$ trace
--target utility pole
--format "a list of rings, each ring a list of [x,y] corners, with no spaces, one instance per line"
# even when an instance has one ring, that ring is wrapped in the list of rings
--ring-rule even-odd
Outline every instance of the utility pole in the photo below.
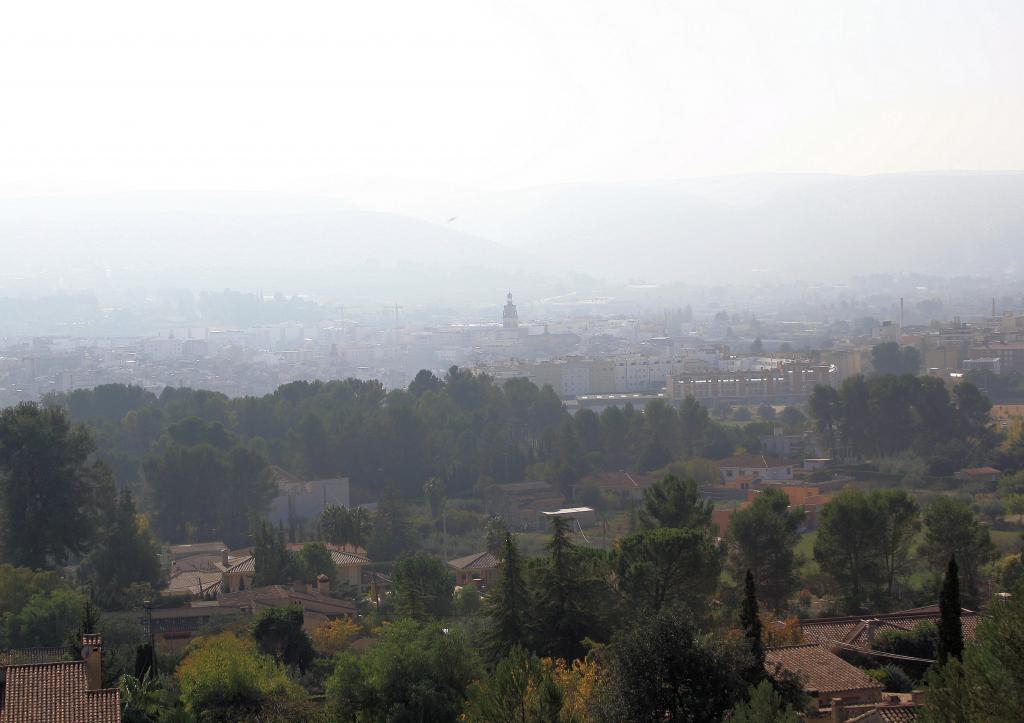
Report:
[[[152,610],[153,606],[151,600],[144,600],[143,605],[146,615],[146,629],[149,637],[150,655],[152,669],[151,674],[154,679],[158,676],[158,672],[157,655],[155,645],[155,640],[152,625]]]

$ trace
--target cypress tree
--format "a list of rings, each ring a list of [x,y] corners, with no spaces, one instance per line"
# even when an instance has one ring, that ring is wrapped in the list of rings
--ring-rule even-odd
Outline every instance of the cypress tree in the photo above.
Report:
[[[938,629],[937,660],[940,666],[945,664],[951,656],[961,660],[964,644],[961,621],[961,600],[959,587],[958,566],[954,555],[950,558],[944,579],[939,601],[940,617]]]
[[[286,549],[282,534],[279,529],[276,535],[272,526],[264,521],[257,530],[254,549],[254,562],[255,572],[253,580],[253,587],[287,583],[291,570],[290,557]]]
[[[752,571],[747,569],[745,579],[745,589],[740,618],[741,625],[745,636],[748,640],[756,667],[753,672],[756,677],[760,678],[764,674],[765,652],[762,636],[763,627],[759,614],[759,607],[756,595],[756,590]]]
[[[486,636],[486,647],[491,657],[496,660],[503,658],[516,646],[524,645],[526,636],[525,617],[529,602],[517,545],[511,534],[506,532],[503,542],[499,566],[499,578],[493,589],[488,601],[488,612],[493,624]]]

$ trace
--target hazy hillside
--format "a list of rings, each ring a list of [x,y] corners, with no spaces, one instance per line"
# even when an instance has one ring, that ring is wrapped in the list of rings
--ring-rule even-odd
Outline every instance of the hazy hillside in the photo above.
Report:
[[[394,214],[366,211],[340,200],[307,196],[248,193],[123,193],[70,199],[9,199],[0,201],[0,236],[5,250],[0,285],[34,288],[102,288],[106,286],[221,288],[226,287],[312,293],[335,293],[350,298],[408,299],[432,292],[435,298],[457,298],[462,291],[495,297],[494,287],[504,288],[511,279],[526,272],[523,254],[447,226]],[[498,279],[481,272],[489,268],[500,272]],[[459,290],[451,284],[456,279],[467,280]]]
[[[343,201],[328,198],[254,193],[168,193],[111,195],[70,199],[12,199],[0,201],[0,232],[6,243],[22,250],[11,262],[19,266],[72,266],[83,263],[153,263],[180,262],[187,253],[209,263],[229,262],[249,266],[286,260],[291,264],[350,264],[372,259],[382,264],[415,259],[440,265],[502,261],[505,251],[497,245],[442,226],[392,214],[365,211]]]
[[[847,279],[851,274],[906,271],[937,275],[1022,273],[1019,248],[1024,247],[1024,174],[950,173],[855,177],[775,174],[658,182],[551,186],[449,200],[420,216],[368,211],[336,199],[266,193],[136,193],[72,199],[12,199],[0,201],[0,237],[5,252],[0,287],[22,284],[48,288],[159,287],[278,289],[373,300],[490,301],[505,286],[532,297],[596,290],[592,280],[711,283]]]
[[[677,182],[563,185],[496,194],[453,203],[459,229],[543,256],[551,263],[570,265],[583,272],[617,279],[747,281],[763,277],[842,278],[854,273],[913,270],[927,274],[1021,272],[1019,248],[1024,247],[1024,173],[950,173],[946,174],[899,174],[862,177],[777,175],[685,180]]]

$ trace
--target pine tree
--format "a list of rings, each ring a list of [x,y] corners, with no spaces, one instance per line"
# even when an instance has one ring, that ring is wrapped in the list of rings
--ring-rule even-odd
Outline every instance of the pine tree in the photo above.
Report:
[[[125,589],[134,583],[146,583],[155,584],[159,578],[158,548],[149,531],[145,518],[139,518],[130,490],[124,489],[116,502],[105,511],[105,519],[96,544],[93,549],[83,562],[82,572],[91,585],[100,604],[106,607],[115,607],[125,602]]]
[[[746,572],[744,597],[741,610],[740,621],[746,638],[748,639],[756,667],[753,672],[758,677],[764,674],[765,652],[762,636],[762,624],[759,614],[759,607],[756,595],[756,590],[752,572],[749,568]]]
[[[939,666],[943,665],[952,657],[962,661],[964,644],[961,620],[961,602],[959,586],[959,569],[954,554],[950,558],[939,599],[940,617],[937,650],[937,659]]]
[[[526,644],[526,631],[525,618],[529,603],[528,595],[523,576],[522,565],[517,544],[511,534],[506,532],[503,543],[499,568],[499,578],[489,597],[488,604],[488,613],[493,623],[486,636],[486,647],[491,657],[496,660],[507,656],[514,647]]]
[[[571,660],[584,655],[583,639],[591,635],[597,623],[596,611],[601,604],[597,587],[592,584],[589,562],[571,541],[570,519],[552,517],[552,538],[546,546],[547,557],[531,579],[531,584],[537,592],[533,609],[533,628],[536,632],[537,654]]]

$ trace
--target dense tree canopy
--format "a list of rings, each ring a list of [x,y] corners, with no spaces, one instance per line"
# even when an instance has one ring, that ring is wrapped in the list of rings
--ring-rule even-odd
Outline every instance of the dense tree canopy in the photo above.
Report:
[[[1024,704],[1024,595],[1015,594],[1012,598],[995,602],[978,626],[974,641],[964,647],[963,662],[951,658],[944,666],[933,668],[928,674],[928,703],[921,718],[928,723],[1008,723],[1019,721]]]
[[[39,568],[62,564],[72,554],[82,553],[93,539],[99,519],[99,506],[113,494],[113,488],[109,471],[104,464],[89,462],[94,446],[92,437],[85,427],[71,424],[63,410],[24,403],[0,410],[0,548],[5,560],[17,565]]]
[[[585,409],[571,418],[550,387],[539,388],[524,378],[495,383],[491,378],[453,367],[442,379],[423,371],[406,390],[385,391],[379,383],[354,380],[290,383],[265,396],[233,399],[209,391],[166,388],[158,397],[134,387],[108,385],[47,398],[47,405],[66,408],[74,421],[85,421],[96,431],[99,458],[110,463],[119,485],[147,485],[146,503],[153,502],[158,532],[171,539],[184,539],[181,504],[195,503],[197,535],[244,536],[246,516],[266,508],[265,463],[258,458],[240,459],[240,450],[309,478],[344,475],[360,487],[379,490],[392,483],[403,498],[417,497],[425,479],[437,478],[451,497],[468,495],[482,476],[503,484],[532,476],[568,486],[590,472],[628,468],[650,470],[690,456],[723,457],[733,452],[740,434],[713,423],[702,405],[689,398],[678,409],[659,400],[650,403],[645,410],[608,408],[599,415]]]
[[[976,609],[982,601],[983,566],[994,559],[997,554],[988,528],[981,524],[968,503],[940,495],[926,506],[923,513],[924,529],[924,540],[920,551],[937,576],[946,569],[949,559],[955,556],[961,581],[960,588],[964,603],[969,608]]]
[[[620,540],[614,555],[617,588],[631,614],[648,615],[667,608],[681,608],[691,615],[700,615],[716,589],[721,569],[722,556],[720,550],[702,529],[661,527],[636,533]]]
[[[752,575],[761,597],[772,609],[778,610],[797,585],[795,546],[799,538],[799,531],[805,516],[802,508],[790,509],[788,496],[780,490],[769,488],[758,493],[750,505],[735,512],[730,518],[728,533],[731,569],[734,579],[740,580],[748,570]]]
[[[266,609],[257,616],[253,624],[253,637],[261,653],[273,655],[277,661],[287,666],[295,666],[304,671],[312,661],[314,653],[310,638],[303,629],[304,616],[302,607],[298,605],[289,605],[284,607]]]
[[[689,479],[680,479],[671,475],[660,480],[644,491],[643,504],[639,514],[641,523],[646,527],[651,528],[659,526],[707,531],[710,527],[713,503],[700,497],[696,481]]]
[[[277,721],[297,721],[312,720],[313,714],[303,703],[306,696],[302,688],[288,678],[284,669],[274,661],[272,656],[261,654],[252,640],[224,633],[218,635],[200,638],[190,645],[177,673],[184,707],[197,718],[203,717],[213,720],[233,721],[254,720]]]
[[[124,489],[115,504],[108,504],[101,526],[96,544],[83,562],[82,575],[89,582],[96,597],[108,606],[116,606],[124,603],[124,590],[134,583],[157,584],[160,574],[158,555],[159,550],[149,530],[147,520],[138,514],[130,490]]]
[[[819,529],[814,548],[814,557],[837,585],[842,594],[848,611],[856,612],[880,592],[884,578],[879,542],[883,533],[883,520],[879,517],[870,497],[861,491],[845,490],[834,497],[821,511]]]
[[[867,378],[858,375],[845,379],[838,390],[823,386],[816,387],[809,401],[809,407],[817,429],[830,447],[842,446],[855,455],[890,455],[910,449],[928,460],[933,474],[950,474],[975,459],[981,459],[993,443],[988,416],[991,403],[968,381],[955,386],[951,397],[941,379],[909,375],[880,374]]]
[[[915,347],[907,346],[901,347],[897,342],[885,342],[872,347],[872,366],[877,374],[901,375],[906,374],[916,374],[920,371],[921,359],[920,352]]]
[[[337,721],[455,721],[459,716],[468,687],[480,674],[480,661],[462,630],[445,630],[438,624],[421,625],[410,620],[402,620],[386,627],[378,644],[359,657],[346,652],[339,656],[334,670],[326,684],[327,698]]]
[[[608,721],[644,721],[659,722],[667,720],[702,721],[719,720],[742,696],[745,686],[742,672],[750,665],[747,656],[734,644],[718,644],[702,638],[684,616],[669,612],[663,612],[637,622],[616,635],[609,649],[609,677],[606,685],[605,716]]]
[[[394,565],[393,572],[396,605],[401,612],[411,618],[421,620],[432,618],[442,618],[452,613],[452,593],[455,580],[454,574],[442,560],[422,554],[418,554],[399,559]]]

